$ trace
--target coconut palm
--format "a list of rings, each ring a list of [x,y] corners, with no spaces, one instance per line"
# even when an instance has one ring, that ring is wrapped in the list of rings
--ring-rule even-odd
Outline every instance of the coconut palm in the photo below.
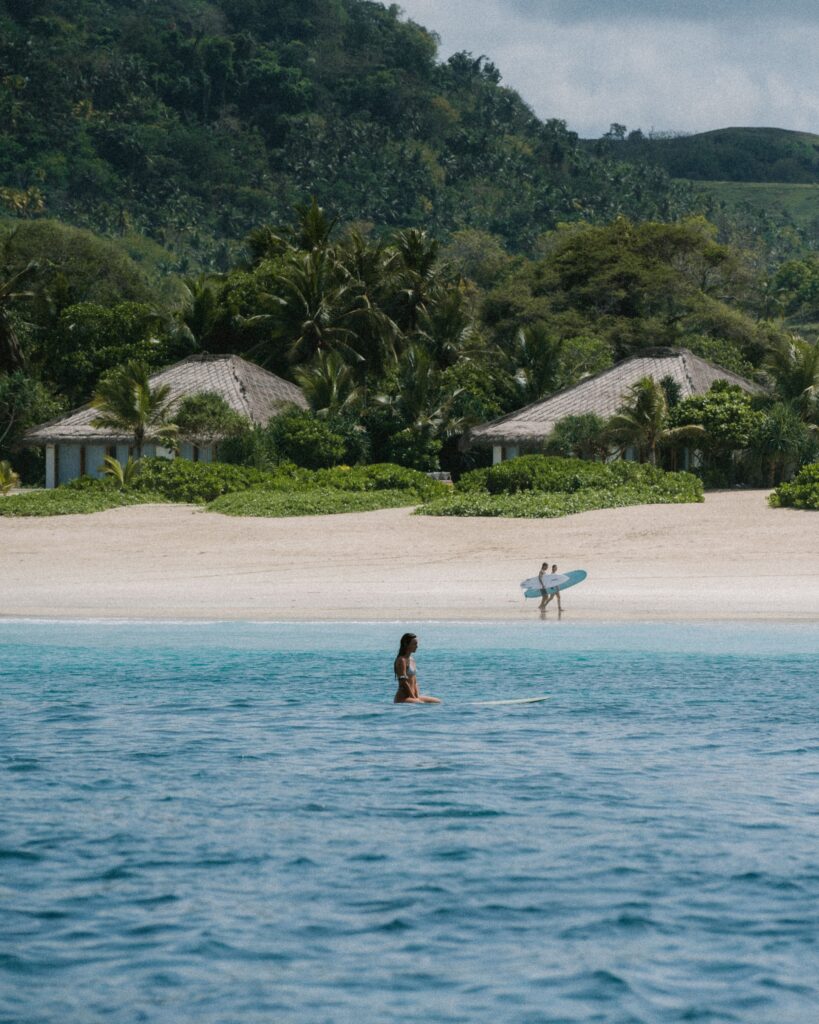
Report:
[[[137,459],[141,458],[145,441],[158,441],[165,445],[174,445],[179,428],[171,421],[169,389],[167,385],[151,387],[148,367],[144,363],[133,361],[107,374],[99,383],[92,403],[100,412],[91,422],[92,426],[122,432],[133,436]]]
[[[183,304],[177,315],[176,333],[191,351],[207,351],[221,313],[217,289],[219,278],[214,275],[201,274],[196,277],[183,279]]]
[[[419,319],[419,327],[416,335],[441,369],[455,365],[463,356],[480,354],[485,347],[476,320],[468,304],[466,296],[462,287],[452,287],[444,292],[437,301],[423,311]]]
[[[639,460],[644,462],[646,455],[653,466],[657,464],[657,452],[660,445],[687,439],[703,440],[707,434],[700,425],[689,425],[673,428],[667,426],[668,404],[664,388],[648,376],[642,378],[630,387],[619,410],[609,421],[606,432],[609,439],[623,449],[631,445],[637,449]]]
[[[782,341],[771,350],[766,364],[775,379],[778,393],[783,401],[793,403],[804,420],[816,422],[819,418],[819,344],[814,344],[794,335]]]
[[[410,344],[399,360],[395,389],[390,393],[377,396],[375,401],[393,412],[399,422],[416,432],[438,437],[447,437],[462,430],[462,422],[452,415],[455,400],[462,392],[461,387],[449,392],[442,387],[441,375],[429,353],[420,344]]]
[[[563,347],[562,342],[550,333],[545,324],[536,323],[518,331],[510,355],[510,360],[513,377],[521,402],[527,404],[536,401],[556,388],[559,377],[560,363]]]
[[[352,369],[337,352],[320,352],[310,365],[297,369],[294,376],[314,412],[321,417],[332,416],[351,411],[357,407],[362,399],[362,390],[357,383]]]
[[[420,318],[437,296],[440,288],[439,278],[441,269],[438,265],[438,243],[423,230],[412,228],[397,233],[392,241],[400,261],[400,287],[398,295],[399,303],[396,319],[404,330],[415,331]]]
[[[25,268],[0,283],[0,372],[12,373],[25,367],[25,359],[17,334],[12,311],[12,307],[21,300],[33,297],[34,292],[17,290],[37,272],[38,265],[31,261]]]

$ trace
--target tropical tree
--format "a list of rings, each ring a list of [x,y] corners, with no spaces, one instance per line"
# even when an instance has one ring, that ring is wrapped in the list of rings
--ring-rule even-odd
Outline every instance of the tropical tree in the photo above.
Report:
[[[535,401],[556,389],[561,367],[562,342],[549,329],[545,323],[536,323],[518,331],[509,358],[514,381],[518,391],[521,404],[527,404]]]
[[[189,351],[212,351],[210,345],[223,313],[219,302],[218,287],[220,276],[201,274],[196,277],[183,279],[183,302],[176,318],[176,333],[178,338]]]
[[[606,421],[593,413],[587,413],[578,415],[568,416],[557,422],[551,434],[546,439],[543,450],[547,454],[591,460],[605,458],[609,450],[609,446],[606,435]]]
[[[149,377],[149,369],[145,363],[133,361],[112,371],[100,380],[93,402],[99,413],[91,422],[92,426],[122,432],[133,436],[137,459],[142,457],[143,448],[146,441],[158,441],[165,445],[174,445],[179,428],[171,421],[170,402],[170,389],[166,384],[152,388]]]
[[[609,421],[607,427],[607,437],[622,449],[632,445],[637,449],[639,461],[643,462],[647,458],[652,465],[656,465],[659,445],[684,439],[701,440],[706,434],[700,425],[689,425],[673,428],[668,427],[668,404],[664,387],[646,375],[630,387],[619,410]]]
[[[352,369],[338,352],[319,352],[311,364],[298,368],[294,374],[296,381],[302,389],[313,411],[320,417],[324,418],[352,412],[362,402],[363,390],[359,385]]]
[[[793,476],[802,465],[816,458],[819,447],[817,443],[817,427],[804,423],[795,405],[782,402],[771,407],[752,432],[749,438],[746,460],[751,472],[760,480],[770,487]]]
[[[796,335],[792,336],[782,340],[772,348],[767,360],[767,366],[775,380],[779,395],[783,401],[793,403],[805,421],[819,422],[819,344],[812,343]]]
[[[400,285],[398,295],[398,307],[395,319],[404,330],[413,331],[417,328],[421,316],[438,296],[442,269],[438,264],[439,243],[425,231],[413,228],[397,232],[392,241],[400,260]]]
[[[36,273],[38,266],[35,262],[29,262],[24,269],[10,276],[0,284],[0,372],[12,373],[25,367],[25,359],[17,333],[13,307],[22,300],[32,298],[34,293],[30,291],[20,291],[20,287]]]

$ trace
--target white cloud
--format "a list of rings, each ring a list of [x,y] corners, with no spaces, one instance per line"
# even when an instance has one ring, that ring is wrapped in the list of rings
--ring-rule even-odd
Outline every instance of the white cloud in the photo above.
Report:
[[[684,4],[667,0],[619,0],[612,4],[573,3],[571,10],[583,10],[585,18],[571,18],[566,0],[533,4],[533,0],[436,0],[404,0],[406,14],[441,36],[441,57],[461,49],[486,54],[499,68],[506,84],[516,89],[541,117],[561,117],[585,138],[599,136],[615,120],[632,128],[698,131],[737,125],[763,125],[819,132],[819,91],[817,87],[816,54],[819,49],[819,23],[814,6],[795,0],[776,8],[751,0],[743,5],[724,0],[707,8],[700,2]]]

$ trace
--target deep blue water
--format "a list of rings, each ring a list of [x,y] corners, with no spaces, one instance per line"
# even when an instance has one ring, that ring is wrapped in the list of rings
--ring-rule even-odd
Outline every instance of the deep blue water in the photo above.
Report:
[[[446,699],[442,707],[393,707],[391,663],[403,625],[0,623],[0,1023],[346,1024],[737,1021],[743,1024],[816,1024],[819,1007],[819,627],[543,624],[417,625],[421,687]],[[490,709],[464,705],[467,699],[552,694],[544,704]]]

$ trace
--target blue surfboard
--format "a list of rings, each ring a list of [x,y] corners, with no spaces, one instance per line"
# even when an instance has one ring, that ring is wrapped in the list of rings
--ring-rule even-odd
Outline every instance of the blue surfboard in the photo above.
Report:
[[[567,589],[581,582],[587,578],[587,572],[583,570],[575,570],[564,574],[567,578],[566,582],[560,584],[559,589],[562,594]],[[540,587],[531,587],[524,590],[524,596],[527,598],[542,598],[542,591]],[[546,587],[547,593],[552,594],[559,588],[551,587]]]

